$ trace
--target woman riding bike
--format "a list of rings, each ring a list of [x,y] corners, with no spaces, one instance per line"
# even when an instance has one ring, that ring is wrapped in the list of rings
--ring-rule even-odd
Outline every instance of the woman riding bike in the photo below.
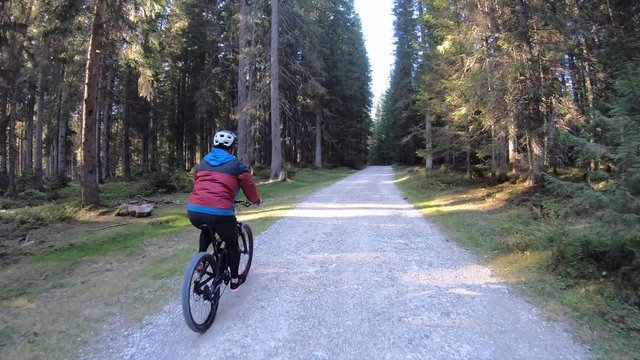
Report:
[[[212,241],[210,230],[218,235],[226,244],[231,278],[230,283],[230,291],[235,291],[246,279],[238,275],[240,256],[238,245],[238,232],[234,200],[241,188],[249,202],[256,205],[262,202],[255,183],[247,165],[236,157],[238,139],[232,131],[222,130],[214,134],[212,151],[206,155],[196,169],[194,176],[193,190],[190,195],[187,207],[188,217],[193,226],[201,229],[199,241],[199,252],[206,252]]]

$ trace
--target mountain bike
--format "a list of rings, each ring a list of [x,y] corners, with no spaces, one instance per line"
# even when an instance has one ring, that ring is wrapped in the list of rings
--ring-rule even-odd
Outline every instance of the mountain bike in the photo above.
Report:
[[[210,231],[212,238],[212,252],[201,252],[192,257],[188,264],[183,278],[182,295],[182,311],[188,327],[195,332],[204,333],[211,327],[216,315],[220,298],[224,293],[230,281],[230,273],[227,262],[227,256],[226,244],[210,229],[206,228],[202,231]],[[238,244],[240,252],[240,263],[238,271],[239,277],[247,277],[251,265],[253,253],[253,235],[251,229],[248,225],[238,221]],[[244,201],[235,201],[249,207],[251,203]]]

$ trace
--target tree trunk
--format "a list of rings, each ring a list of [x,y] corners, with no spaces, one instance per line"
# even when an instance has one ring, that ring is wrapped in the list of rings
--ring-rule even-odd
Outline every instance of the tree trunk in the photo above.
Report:
[[[113,91],[115,86],[114,65],[111,65],[107,71],[105,83],[106,83],[104,96],[105,98],[103,102],[103,116],[102,139],[101,144],[102,148],[101,167],[102,165],[101,172],[100,181],[103,182],[111,176],[111,143],[112,139],[111,128],[113,101]]]
[[[63,116],[64,102],[65,98],[64,94],[67,90],[64,82],[66,72],[65,65],[62,65],[61,70],[61,78],[58,95],[57,116],[58,132],[56,141],[57,145],[55,154],[56,168],[55,174],[60,178],[67,178],[67,169],[66,165],[67,161],[66,154],[66,141],[67,119],[67,115]]]
[[[16,133],[17,111],[18,93],[17,84],[18,80],[16,78],[12,92],[11,111],[10,109],[8,132],[8,165],[7,169],[8,183],[7,195],[12,196],[17,196],[17,184],[16,173],[17,157],[16,140],[17,142]]]
[[[46,64],[41,64],[39,74],[36,105],[36,113],[35,124],[36,122],[34,155],[35,159],[34,170],[35,180],[35,188],[40,190],[44,187],[43,174],[43,162],[42,155],[43,151],[42,147],[43,143],[44,117],[44,102],[45,93],[44,84],[46,72],[45,69]]]
[[[278,0],[272,0],[271,25],[271,84],[270,88],[271,92],[271,136],[272,140],[271,153],[271,167],[270,178],[277,179],[280,175],[282,163],[282,145],[280,125],[279,83],[279,61],[278,54],[279,34],[278,30],[279,22],[279,7]]]
[[[8,117],[6,116],[7,104],[7,100],[5,96],[0,97],[0,194],[6,191],[8,186],[7,169],[7,162],[8,158],[6,150],[7,141],[6,136],[6,130],[8,123]]]
[[[318,104],[316,104],[315,114],[316,116],[316,121],[315,144],[315,159],[314,164],[316,168],[322,168],[322,128],[323,124],[322,117],[322,110]]]
[[[24,164],[23,171],[33,171],[33,144],[34,128],[33,128],[35,116],[36,95],[36,91],[35,86],[32,91],[26,104],[26,122],[25,133],[24,156]]]
[[[544,166],[543,161],[543,149],[542,144],[539,138],[531,134],[527,134],[527,149],[529,160],[529,174],[527,179],[527,183],[536,186],[541,184],[542,176],[542,171]]]
[[[160,168],[159,164],[158,145],[157,147],[159,132],[159,126],[160,122],[159,117],[154,105],[155,99],[151,98],[150,101],[152,105],[150,113],[151,119],[151,134],[150,143],[151,149],[150,162],[150,170],[153,172],[158,171]]]
[[[429,170],[433,170],[433,141],[432,130],[431,115],[425,115],[425,169]]]
[[[247,106],[247,79],[248,75],[247,66],[248,47],[247,40],[247,28],[250,7],[249,9],[248,0],[240,0],[240,14],[239,25],[238,44],[239,48],[238,53],[238,97],[237,104],[238,126],[238,157],[248,164],[252,164],[250,145],[249,137],[250,127],[250,121]]]
[[[129,66],[126,73],[125,92],[125,104],[124,108],[125,110],[123,118],[122,141],[122,166],[124,179],[127,181],[131,180],[131,125],[134,120],[134,108],[133,103],[138,99],[138,78],[136,70]]]
[[[84,93],[82,126],[83,130],[82,137],[82,166],[81,181],[82,207],[95,206],[99,206],[98,183],[96,177],[97,168],[96,163],[96,149],[95,145],[96,133],[96,119],[98,111],[97,105],[101,64],[104,33],[104,24],[106,20],[106,0],[97,0],[95,7],[95,13],[93,22],[85,72],[85,89]]]

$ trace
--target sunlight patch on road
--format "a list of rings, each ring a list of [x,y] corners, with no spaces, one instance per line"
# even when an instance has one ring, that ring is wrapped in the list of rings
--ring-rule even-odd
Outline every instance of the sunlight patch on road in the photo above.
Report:
[[[420,217],[421,215],[416,212],[404,210],[363,208],[347,209],[303,209],[296,209],[287,214],[287,216],[292,217],[326,218],[345,218],[356,217],[371,216],[382,217],[391,216],[414,217]]]
[[[463,288],[455,288],[450,290],[447,292],[461,295],[474,296],[479,296],[483,294],[477,292],[468,290]]]
[[[367,203],[314,203],[308,202],[300,205],[300,208],[307,208],[330,209],[412,209],[412,206],[407,204],[399,204],[395,205],[389,204]]]
[[[404,177],[389,181],[385,181],[382,183],[389,184],[394,184],[403,182],[409,179],[411,177],[407,175],[408,176],[404,176]]]
[[[240,216],[241,221],[248,221],[268,217],[293,217],[316,218],[344,218],[370,216],[379,217],[393,216],[412,217],[421,217],[421,215],[413,209],[412,205],[406,204],[391,205],[385,204],[357,203],[349,204],[339,203],[305,203],[296,208],[290,209],[269,210],[252,213],[246,213]]]
[[[375,252],[352,252],[350,253],[335,253],[317,254],[307,255],[306,257],[312,260],[321,261],[326,261],[335,262],[339,261],[346,262],[354,262],[375,261],[382,260],[390,257],[389,253]]]
[[[478,265],[470,265],[461,268],[453,269],[435,269],[431,271],[421,272],[413,272],[403,273],[400,277],[403,282],[408,284],[419,285],[448,286],[476,285],[485,286],[498,285],[501,281],[491,276],[491,270],[486,267]]]

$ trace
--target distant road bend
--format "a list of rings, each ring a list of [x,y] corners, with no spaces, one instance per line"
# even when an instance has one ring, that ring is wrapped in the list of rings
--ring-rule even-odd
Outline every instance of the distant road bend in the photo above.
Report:
[[[464,359],[589,359],[589,350],[573,341],[566,325],[546,321],[538,310],[514,294],[509,285],[497,278],[471,254],[445,239],[441,233],[406,202],[394,183],[391,167],[368,167],[310,196],[256,239],[254,262],[249,279],[237,293],[227,293],[223,296],[215,323],[209,331],[202,335],[191,332],[183,322],[179,300],[180,279],[175,280],[176,299],[139,327],[111,333],[111,339],[103,338],[95,348],[82,350],[80,357],[86,359]]]

